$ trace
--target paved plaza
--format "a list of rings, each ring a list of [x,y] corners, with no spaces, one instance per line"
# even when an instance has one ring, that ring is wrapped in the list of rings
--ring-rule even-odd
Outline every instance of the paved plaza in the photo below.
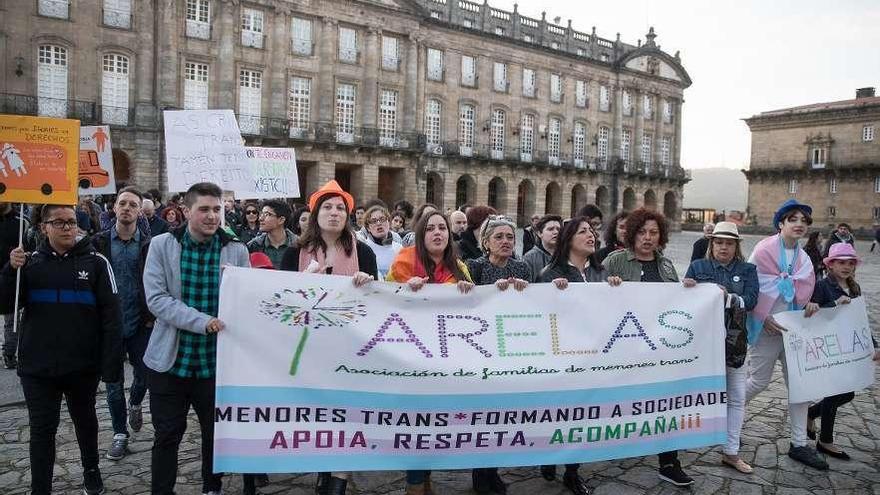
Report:
[[[742,457],[756,468],[753,475],[744,475],[720,464],[720,447],[684,451],[680,457],[686,470],[697,480],[691,489],[679,489],[660,481],[656,474],[656,456],[586,464],[581,467],[581,473],[599,495],[659,494],[683,492],[745,495],[848,494],[880,494],[880,394],[876,388],[857,394],[853,402],[842,407],[838,414],[835,440],[853,457],[849,462],[828,458],[831,469],[825,473],[813,470],[788,459],[788,423],[784,385],[778,368],[770,388],[751,402],[747,412],[742,438]],[[0,374],[0,383],[6,390],[1,397],[7,404],[0,409],[0,494],[28,494],[29,479],[27,412],[20,400],[19,386],[13,372],[3,370]],[[107,493],[132,494],[150,493],[150,451],[153,433],[148,407],[145,403],[145,424],[143,430],[133,435],[130,447],[132,453],[121,461],[100,460]],[[58,435],[55,493],[80,493],[81,469],[74,431],[65,409]],[[198,426],[192,414],[188,432],[181,446],[177,493],[187,495],[201,493]],[[500,470],[508,484],[510,495],[567,494],[560,482],[546,482],[535,467]],[[868,243],[860,242],[857,248],[867,262],[859,270],[858,278],[866,295],[873,328],[880,316],[880,254],[868,254]],[[402,471],[401,472],[356,473],[349,493],[374,494],[403,494],[404,478]],[[314,494],[314,474],[270,475],[271,484],[259,490],[267,494]],[[435,472],[433,478],[437,494],[471,494],[469,471]],[[692,244],[698,234],[682,233],[674,236],[666,254],[676,260],[680,275],[684,273]],[[103,453],[109,446],[112,434],[103,392],[98,395],[98,414],[101,430],[99,442]],[[241,493],[241,476],[233,475],[226,478],[225,493]],[[748,238],[744,251],[748,253],[758,238]]]

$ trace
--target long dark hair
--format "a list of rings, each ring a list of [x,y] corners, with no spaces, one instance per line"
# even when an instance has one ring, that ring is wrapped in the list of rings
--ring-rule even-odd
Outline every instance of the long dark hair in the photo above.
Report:
[[[568,265],[572,244],[572,240],[579,230],[582,223],[586,223],[587,228],[592,232],[596,241],[596,246],[598,246],[598,236],[586,216],[580,216],[571,219],[564,224],[558,238],[556,249],[549,262],[547,268],[554,267],[559,267]],[[597,254],[597,248],[588,258],[590,265],[598,269],[600,265]]]
[[[310,215],[306,230],[299,239],[299,248],[316,251],[321,248],[326,254],[327,246],[321,235],[321,230],[318,224],[318,214],[324,202],[333,197],[342,197],[338,194],[325,194],[317,201],[314,212]],[[354,236],[347,214],[343,219],[343,229],[340,235],[339,242],[342,246],[347,256],[351,256],[354,248]]]
[[[624,210],[617,213],[606,226],[604,236],[605,245],[613,249],[625,242],[621,239],[618,239],[617,234],[617,223],[622,220],[624,220],[629,216],[629,212]]]
[[[297,208],[293,211],[292,215],[288,223],[290,228],[293,232],[299,236],[304,235],[300,226],[300,218],[302,214],[310,211],[307,206],[302,206]]]
[[[443,266],[450,272],[451,272],[457,281],[469,280],[459,265],[459,258],[456,252],[452,238],[451,226],[448,217],[438,210],[422,216],[417,222],[414,228],[415,236],[415,246],[417,257],[424,267],[430,283],[436,282],[433,277],[435,267],[435,263],[429,254],[425,244],[426,228],[429,220],[434,216],[440,216],[444,221],[446,225],[448,234],[448,241],[443,253],[442,262]]]

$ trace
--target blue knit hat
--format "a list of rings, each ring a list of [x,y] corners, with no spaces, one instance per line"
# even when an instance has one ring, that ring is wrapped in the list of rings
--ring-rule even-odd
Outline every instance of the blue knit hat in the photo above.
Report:
[[[773,222],[773,227],[778,230],[780,230],[778,226],[785,214],[792,210],[797,209],[802,211],[811,216],[812,214],[812,208],[808,205],[799,202],[795,199],[789,199],[781,205],[774,215]]]

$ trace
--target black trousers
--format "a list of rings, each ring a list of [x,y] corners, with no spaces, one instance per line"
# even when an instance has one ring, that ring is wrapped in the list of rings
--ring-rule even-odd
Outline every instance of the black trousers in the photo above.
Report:
[[[853,400],[854,396],[854,391],[846,393],[827,397],[809,407],[808,412],[808,418],[811,420],[821,416],[820,436],[819,439],[822,443],[828,444],[833,443],[833,432],[837,409],[841,406]]]
[[[155,433],[152,451],[152,495],[173,495],[178,468],[178,455],[179,447],[187,426],[187,418],[191,405],[196,413],[201,430],[202,492],[220,491],[222,486],[222,474],[213,474],[213,442],[214,434],[215,378],[182,378],[170,374],[148,370],[148,382],[150,393],[150,406]]]
[[[678,451],[670,451],[666,452],[658,453],[658,458],[659,464],[661,468],[667,465],[680,465],[678,458]]]
[[[31,474],[31,493],[35,495],[51,494],[56,451],[55,438],[60,420],[60,413],[62,396],[66,399],[69,414],[74,425],[84,471],[98,467],[98,425],[95,406],[97,389],[99,378],[97,374],[75,374],[49,378],[26,376],[20,377],[28,411],[30,430],[30,439],[29,443]]]

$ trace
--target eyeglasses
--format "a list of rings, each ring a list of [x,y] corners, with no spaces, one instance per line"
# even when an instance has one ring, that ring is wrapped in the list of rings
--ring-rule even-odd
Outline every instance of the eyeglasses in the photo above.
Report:
[[[255,210],[247,210],[246,213],[246,215],[255,215],[259,213]]]
[[[69,221],[65,221],[60,219],[56,219],[54,220],[42,222],[45,224],[51,225],[53,228],[61,230],[68,230],[77,228],[78,223],[74,220]]]
[[[277,216],[280,216],[275,213],[266,211],[264,211],[259,214],[260,219],[268,216],[279,217]]]
[[[368,220],[367,224],[372,225],[376,225],[389,222],[389,219],[386,217],[382,217],[380,218],[376,218]]]

